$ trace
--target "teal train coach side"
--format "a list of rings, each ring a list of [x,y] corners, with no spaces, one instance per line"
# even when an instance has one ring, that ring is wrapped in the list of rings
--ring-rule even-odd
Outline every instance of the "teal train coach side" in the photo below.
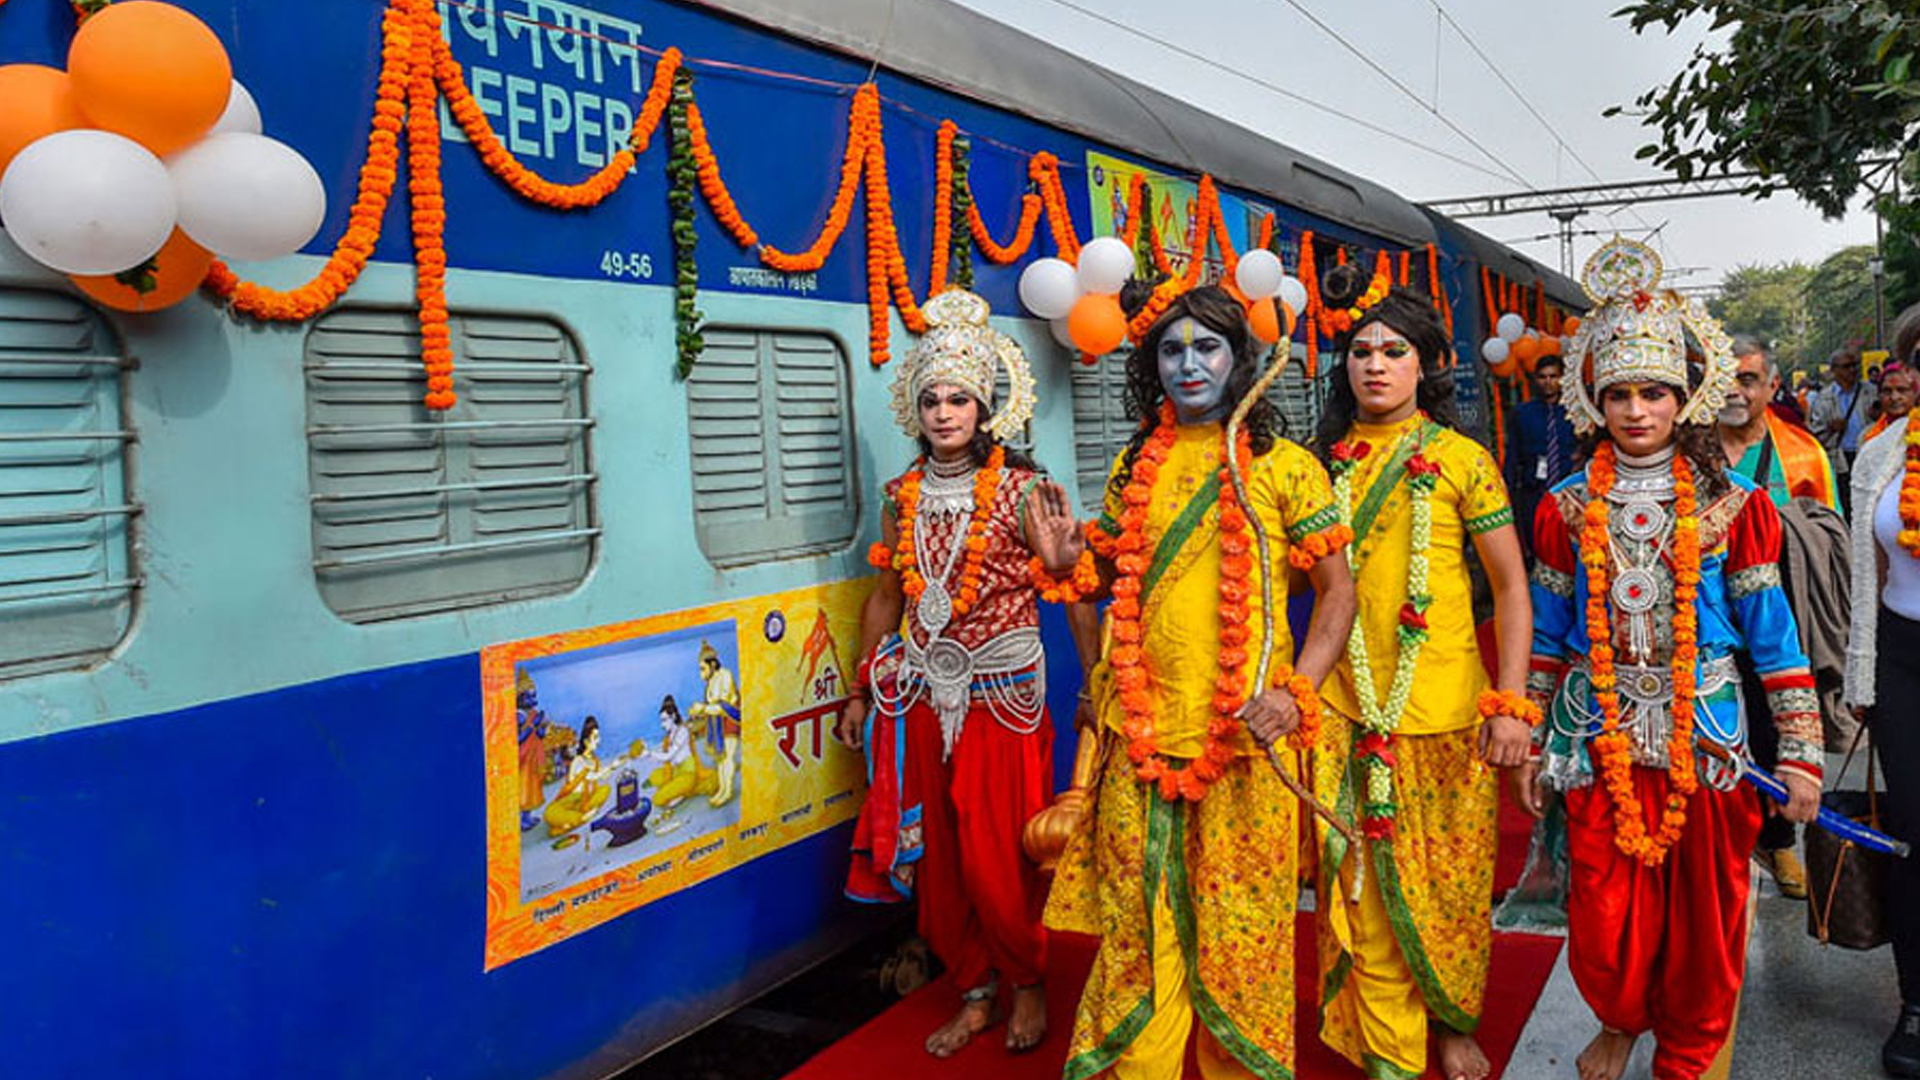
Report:
[[[700,209],[698,298],[710,346],[690,380],[676,379],[673,273],[662,133],[617,194],[595,209],[561,214],[521,201],[496,180],[443,118],[449,294],[462,403],[443,417],[422,409],[405,189],[397,192],[372,263],[337,308],[305,324],[258,324],[203,296],[146,316],[103,310],[0,239],[0,917],[13,931],[0,978],[0,1076],[540,1077],[606,1075],[824,957],[872,925],[840,892],[850,826],[819,830],[504,963],[488,961],[488,781],[483,674],[485,648],[860,579],[878,526],[878,486],[909,460],[888,404],[893,370],[868,365],[863,205],[817,274],[769,275]],[[995,236],[1010,234],[1034,151],[1057,154],[1076,231],[1093,234],[1092,172],[1114,159],[1189,179],[1211,172],[1240,215],[1237,243],[1265,208],[1275,211],[1288,263],[1303,229],[1360,257],[1435,244],[1463,350],[1477,345],[1480,265],[1508,254],[1374,186],[941,0],[446,0],[439,13],[476,98],[519,159],[556,180],[586,176],[623,142],[661,49],[681,48],[730,187],[768,243],[805,245],[828,213],[854,87],[878,82],[895,213],[915,290],[926,286],[937,122],[950,117],[971,137],[973,194]],[[220,34],[273,135],[313,161],[329,191],[327,223],[303,255],[238,270],[275,287],[305,282],[344,229],[374,96],[383,5],[376,1],[181,0]],[[1016,302],[1017,271],[976,258],[978,288],[1030,355],[1040,388],[1029,440],[1039,461],[1086,502],[1127,429],[1114,364],[1083,369]],[[66,0],[13,0],[0,7],[0,62],[62,63],[74,24]],[[1061,769],[1070,761],[1076,668],[1058,611],[1045,614]],[[1316,392],[1295,374],[1280,395],[1299,436]],[[1460,390],[1473,418],[1483,390],[1465,365]],[[781,640],[778,615],[741,631]],[[911,343],[895,315],[895,352]]]

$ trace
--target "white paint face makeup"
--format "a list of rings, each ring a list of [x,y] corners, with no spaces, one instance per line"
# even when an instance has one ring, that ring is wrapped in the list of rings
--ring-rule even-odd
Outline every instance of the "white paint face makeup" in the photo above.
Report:
[[[1156,358],[1161,385],[1174,406],[1177,420],[1183,424],[1207,423],[1220,419],[1226,411],[1225,390],[1235,360],[1227,338],[1189,316],[1174,323],[1160,339]]]

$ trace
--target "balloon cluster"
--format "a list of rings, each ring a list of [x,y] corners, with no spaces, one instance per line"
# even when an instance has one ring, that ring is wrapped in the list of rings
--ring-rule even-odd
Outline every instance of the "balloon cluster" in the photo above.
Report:
[[[86,18],[70,46],[66,71],[35,64],[0,65],[0,222],[27,256],[70,277],[79,288],[104,304],[132,312],[156,310],[186,298],[205,277],[215,255],[244,260],[267,260],[296,252],[317,234],[325,212],[325,189],[316,171],[297,151],[262,134],[262,120],[252,96],[234,79],[226,50],[211,28],[181,8],[154,0],[122,0]]]
[[[1257,339],[1268,344],[1276,343],[1291,332],[1293,315],[1305,309],[1307,301],[1306,287],[1299,280],[1286,274],[1278,256],[1263,248],[1255,248],[1242,254],[1235,265],[1231,290],[1247,308],[1249,328]]]
[[[1136,269],[1134,252],[1122,239],[1101,236],[1081,248],[1076,266],[1058,258],[1042,258],[1028,265],[1019,279],[1019,295],[1024,306],[1035,315],[1049,320],[1055,338],[1064,346],[1094,357],[1117,349],[1128,335],[1128,320],[1117,295]],[[1270,344],[1279,341],[1291,328],[1292,314],[1304,309],[1307,299],[1304,284],[1286,274],[1278,257],[1265,249],[1253,249],[1239,258],[1229,290],[1247,306],[1250,327],[1257,338]],[[1275,301],[1287,309],[1284,315]]]
[[[1495,376],[1506,379],[1519,371],[1531,376],[1542,357],[1562,355],[1562,337],[1545,334],[1527,326],[1524,318],[1516,313],[1509,312],[1500,316],[1496,323],[1495,334],[1482,342],[1481,353]],[[1562,325],[1562,334],[1569,336],[1579,328],[1578,318],[1567,318]]]
[[[1055,337],[1064,345],[1093,357],[1113,351],[1125,340],[1129,323],[1117,295],[1135,271],[1135,255],[1125,242],[1115,237],[1098,237],[1080,248],[1077,265],[1053,257],[1034,261],[1022,272],[1018,288],[1023,305],[1035,315],[1049,320]]]

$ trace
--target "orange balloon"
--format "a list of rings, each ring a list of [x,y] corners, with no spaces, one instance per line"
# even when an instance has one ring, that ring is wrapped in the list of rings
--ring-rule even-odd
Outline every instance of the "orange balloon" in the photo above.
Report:
[[[4,174],[13,157],[26,146],[49,134],[86,126],[88,121],[75,102],[67,73],[54,68],[35,64],[8,64],[0,67],[0,102],[7,103],[0,111],[0,174]]]
[[[1264,343],[1270,344],[1277,343],[1281,338],[1281,320],[1276,301],[1269,297],[1250,304],[1247,309],[1247,316],[1250,330],[1255,338]]]
[[[1076,346],[1084,352],[1099,355],[1113,351],[1124,341],[1127,333],[1127,319],[1116,296],[1103,294],[1085,294],[1078,299],[1068,315],[1069,334]]]
[[[1574,335],[1582,324],[1581,318],[1569,316],[1564,320],[1561,329],[1561,337],[1570,337]]]
[[[1541,345],[1537,338],[1529,338],[1524,336],[1510,344],[1510,356],[1518,360],[1523,367],[1530,371],[1533,364],[1539,358]]]
[[[1562,351],[1562,339],[1558,336],[1543,336],[1539,341],[1540,357],[1559,356]]]
[[[221,40],[204,22],[181,8],[154,0],[121,0],[88,17],[74,37],[68,56],[68,70],[77,104],[94,126],[130,137],[160,156],[183,148],[204,135],[225,111],[232,89],[232,66]]]
[[[128,312],[152,312],[171,306],[191,295],[205,278],[213,260],[211,253],[191,240],[183,231],[177,229],[152,259],[150,289],[144,292],[119,278],[136,276],[132,270],[124,275],[71,276],[70,280],[88,296],[109,307]]]
[[[1519,367],[1519,362],[1511,349],[1507,358],[1499,363],[1489,365],[1489,370],[1494,376],[1504,379],[1514,377]]]

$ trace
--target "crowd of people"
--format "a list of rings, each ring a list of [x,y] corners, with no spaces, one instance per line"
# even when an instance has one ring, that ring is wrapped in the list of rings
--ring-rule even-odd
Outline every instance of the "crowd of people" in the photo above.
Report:
[[[1699,306],[1659,286],[1659,260],[1640,244],[1613,240],[1582,273],[1592,308],[1564,351],[1535,367],[1532,400],[1512,414],[1502,461],[1456,428],[1451,344],[1431,297],[1407,285],[1376,294],[1344,266],[1323,281],[1332,305],[1358,313],[1338,337],[1324,416],[1305,446],[1283,437],[1242,301],[1205,284],[1167,302],[1124,361],[1135,434],[1114,461],[1094,520],[1078,520],[1063,488],[1001,442],[1032,410],[1031,381],[1018,345],[989,327],[985,301],[955,289],[926,306],[931,327],[898,371],[894,409],[918,456],[888,485],[853,699],[835,735],[867,753],[871,786],[856,829],[851,895],[917,901],[921,931],[961,989],[956,1011],[925,1043],[944,1058],[1003,1021],[1008,1051],[1029,1051],[1045,1038],[1048,929],[1099,936],[1068,1044],[1064,1077],[1178,1078],[1191,1037],[1203,1077],[1291,1076],[1296,1008],[1318,1015],[1318,1038],[1370,1077],[1441,1076],[1484,1080],[1492,1066],[1475,1039],[1486,984],[1500,781],[1534,815],[1560,799],[1568,822],[1568,966],[1599,1028],[1576,1062],[1581,1080],[1618,1080],[1640,1035],[1651,1033],[1659,1080],[1701,1077],[1727,1039],[1747,961],[1749,860],[1762,863],[1787,895],[1806,895],[1796,830],[1817,817],[1828,750],[1865,720],[1886,774],[1886,828],[1920,837],[1920,727],[1881,702],[1920,692],[1920,563],[1901,544],[1900,496],[1920,308],[1906,316],[1877,387],[1845,356],[1799,414],[1764,341],[1726,334]],[[1038,604],[1064,603],[1081,660],[1079,807],[1049,880],[1038,869],[1033,823],[1050,806],[1052,768]],[[1920,1078],[1920,870],[1899,861],[1888,898],[1903,1007],[1881,1056],[1890,1076]],[[1321,979],[1315,1001],[1295,1002],[1295,917],[1304,879],[1311,882]],[[1288,595],[1312,592],[1311,615],[1297,643],[1286,616]],[[1780,781],[1777,802],[1740,781],[1750,768]],[[1474,562],[1492,597],[1476,627]]]

